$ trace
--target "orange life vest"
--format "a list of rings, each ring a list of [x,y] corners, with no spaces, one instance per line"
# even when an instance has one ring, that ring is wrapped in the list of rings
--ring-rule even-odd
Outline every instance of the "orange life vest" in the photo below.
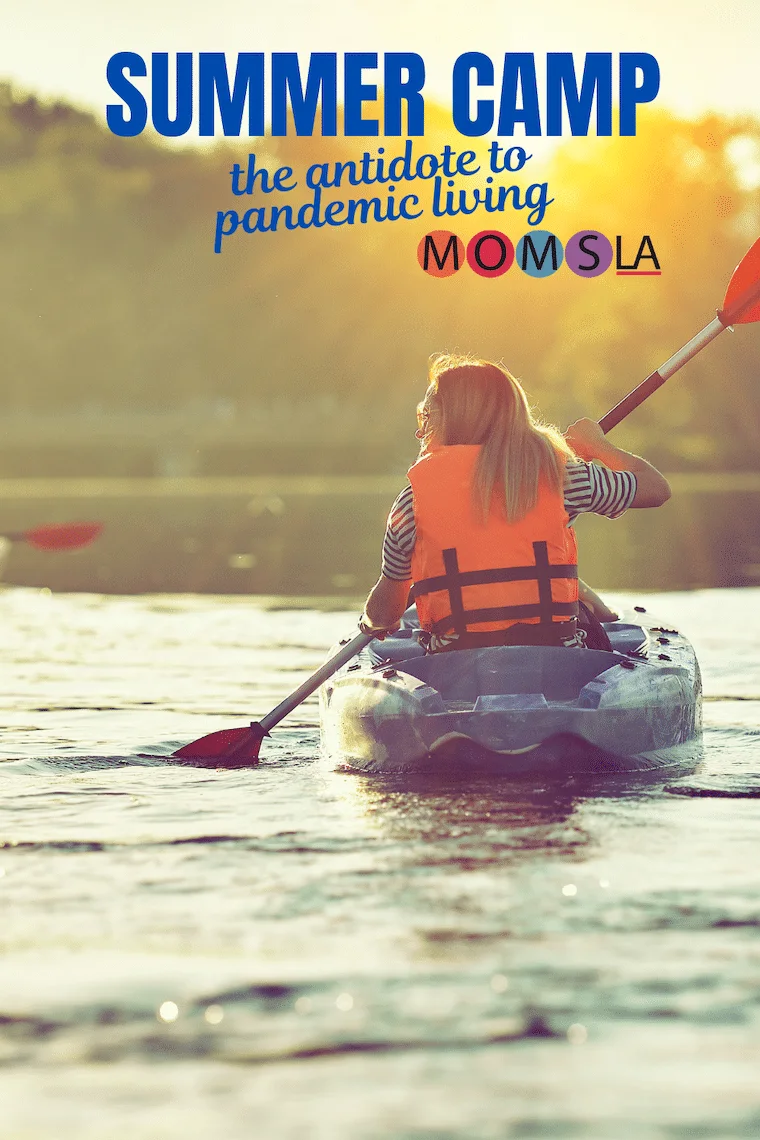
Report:
[[[503,630],[519,622],[533,625],[566,622],[578,614],[577,545],[564,505],[563,490],[552,490],[541,479],[536,505],[520,522],[510,523],[495,509],[485,524],[479,521],[473,508],[472,491],[475,469],[480,447],[476,445],[457,445],[433,449],[410,468],[409,477],[413,490],[416,538],[412,561],[415,599],[422,627],[438,636]]]

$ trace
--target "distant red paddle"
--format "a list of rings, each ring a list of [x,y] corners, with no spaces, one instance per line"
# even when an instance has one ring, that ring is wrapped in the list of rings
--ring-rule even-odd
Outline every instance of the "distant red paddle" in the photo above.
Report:
[[[760,238],[746,254],[733,273],[724,298],[723,307],[712,321],[658,369],[645,379],[598,422],[606,434],[719,334],[735,324],[760,322]],[[262,741],[272,728],[344,664],[359,653],[373,638],[360,632],[315,674],[260,721],[244,727],[219,730],[180,748],[172,755],[185,759],[214,759],[219,765],[242,766],[257,764]]]
[[[0,534],[0,538],[4,538],[14,542],[24,542],[38,549],[50,551],[80,548],[90,543],[99,536],[103,529],[103,523],[83,522],[65,523],[39,526],[23,532],[13,532]]]

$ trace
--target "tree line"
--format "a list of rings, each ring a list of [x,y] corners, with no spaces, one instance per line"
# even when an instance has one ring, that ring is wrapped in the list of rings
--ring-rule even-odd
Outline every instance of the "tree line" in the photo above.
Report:
[[[714,114],[688,121],[656,108],[642,110],[636,137],[567,139],[547,159],[532,159],[554,198],[541,225],[565,239],[585,226],[632,242],[650,234],[662,265],[661,277],[581,279],[567,271],[539,281],[514,271],[493,280],[466,271],[441,281],[422,273],[415,252],[432,219],[253,235],[228,242],[221,256],[212,252],[216,211],[235,208],[229,171],[253,150],[274,169],[288,165],[299,175],[315,162],[348,162],[383,140],[309,137],[262,138],[247,145],[173,148],[151,138],[118,139],[94,116],[61,102],[51,104],[5,86],[0,89],[0,325],[4,364],[0,404],[5,413],[158,411],[219,403],[249,414],[260,408],[323,398],[357,409],[364,435],[408,432],[430,353],[451,349],[503,360],[521,379],[544,416],[562,424],[582,414],[599,416],[714,316],[732,268],[760,232],[760,121]],[[760,449],[760,334],[749,328],[721,338],[617,430],[616,438],[672,469],[754,469]],[[528,228],[522,216],[510,212],[447,221],[464,238],[493,225],[516,239]],[[463,145],[442,112],[428,115],[425,150]]]

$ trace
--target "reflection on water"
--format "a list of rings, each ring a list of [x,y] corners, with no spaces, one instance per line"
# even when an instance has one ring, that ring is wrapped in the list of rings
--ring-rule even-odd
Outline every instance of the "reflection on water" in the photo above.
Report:
[[[563,787],[535,787],[528,781],[490,780],[445,781],[431,776],[394,775],[368,779],[346,780],[341,773],[334,774],[335,793],[377,827],[380,834],[397,843],[407,845],[407,850],[429,865],[453,863],[462,866],[519,861],[522,855],[539,853],[570,855],[589,841],[589,837],[572,819],[575,807],[583,795]]]
[[[0,759],[0,941],[0,1090],[5,1134],[27,1140],[97,1140],[113,1135],[180,1140],[212,1136],[246,1140],[252,1135],[333,1140],[418,1137],[755,1137],[760,1130],[760,942],[758,710],[760,706],[760,594],[756,591],[708,591],[651,598],[646,605],[693,636],[706,678],[706,760],[697,772],[670,782],[545,785],[501,781],[360,777],[326,771],[319,761],[316,701],[310,700],[265,742],[258,770],[189,768],[166,759],[175,744],[261,715],[317,666],[331,642],[351,631],[356,612],[244,598],[71,596],[9,589],[0,595],[4,641]]]

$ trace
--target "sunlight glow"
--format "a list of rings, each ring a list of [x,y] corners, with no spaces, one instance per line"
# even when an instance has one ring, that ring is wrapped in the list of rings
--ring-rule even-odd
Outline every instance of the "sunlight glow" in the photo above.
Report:
[[[570,1025],[567,1031],[567,1038],[570,1044],[575,1045],[584,1044],[587,1040],[588,1036],[588,1032],[585,1026],[579,1023],[575,1023]]]
[[[179,1013],[179,1009],[176,1003],[172,1001],[164,1001],[159,1008],[157,1015],[159,1020],[165,1023],[171,1023],[177,1020]]]

